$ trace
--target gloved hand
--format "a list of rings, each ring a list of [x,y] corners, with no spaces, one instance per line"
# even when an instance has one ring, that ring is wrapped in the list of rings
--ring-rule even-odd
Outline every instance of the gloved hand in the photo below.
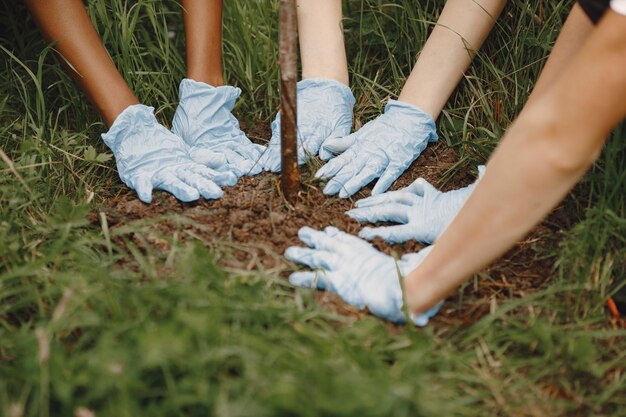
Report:
[[[232,172],[218,172],[195,162],[189,157],[185,143],[180,138],[158,123],[153,113],[154,109],[140,104],[130,106],[120,113],[107,133],[102,135],[104,142],[112,151],[115,157],[120,178],[129,187],[136,191],[141,201],[151,203],[153,189],[161,189],[171,193],[180,200],[185,202],[197,200],[200,195],[208,199],[215,199],[221,197],[223,193],[219,186],[234,185],[237,179]]]
[[[297,109],[298,163],[302,164],[311,157],[319,153],[320,159],[329,160],[333,155],[329,152],[324,151],[322,145],[326,140],[343,137],[350,133],[355,99],[349,87],[337,81],[326,79],[306,79],[297,83]],[[272,124],[272,135],[268,147],[261,160],[261,164],[266,171],[279,172],[281,168],[281,116],[279,112]]]
[[[374,179],[380,177],[372,191],[372,195],[383,193],[411,164],[421,154],[428,142],[437,141],[436,127],[432,117],[413,105],[389,99],[384,114],[369,122],[356,132],[344,138],[328,140],[322,145],[325,150],[334,153],[342,153],[317,171],[315,177],[323,179],[330,179],[323,191],[327,195],[339,194],[341,198],[349,197]]]
[[[227,170],[232,171],[239,177],[246,175],[255,175],[261,172],[262,168],[258,161],[265,149],[264,146],[252,143],[241,130],[238,121],[231,112],[241,92],[239,88],[228,86],[214,87],[202,82],[197,82],[190,79],[183,79],[179,88],[179,103],[172,122],[172,132],[182,138],[190,147],[189,154],[194,161],[217,170]]]
[[[363,199],[356,202],[356,208],[349,211],[345,214],[360,222],[397,222],[403,225],[375,228],[365,227],[360,231],[359,236],[370,240],[376,237],[380,237],[386,241],[393,243],[404,242],[412,239],[429,244],[434,242],[451,222],[460,210],[475,187],[475,183],[463,188],[443,193],[439,191],[423,178],[419,178],[410,185],[402,189]],[[484,173],[485,167],[479,165],[479,180]]]
[[[335,292],[346,302],[354,305],[361,309],[367,307],[371,313],[393,322],[401,323],[407,320],[403,311],[403,298],[399,274],[405,276],[420,264],[430,250],[428,247],[416,254],[405,255],[397,262],[391,257],[379,252],[367,242],[333,227],[328,227],[323,231],[318,231],[308,227],[302,227],[297,236],[311,248],[289,247],[285,253],[285,257],[290,260],[320,270],[296,272],[292,273],[289,279],[293,285],[303,287],[314,287]],[[411,319],[416,326],[425,326],[430,318],[438,312],[442,301],[433,308],[420,316],[411,315]]]

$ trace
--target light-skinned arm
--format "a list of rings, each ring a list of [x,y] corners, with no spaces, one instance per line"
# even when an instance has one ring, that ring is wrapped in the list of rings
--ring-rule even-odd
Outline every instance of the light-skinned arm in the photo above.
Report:
[[[417,313],[425,311],[452,291],[462,282],[500,256],[524,236],[550,212],[581,177],[598,156],[608,133],[626,114],[626,41],[626,17],[609,11],[583,44],[579,52],[572,56],[567,66],[543,93],[527,105],[494,153],[488,164],[486,173],[458,215],[420,266],[407,275],[406,281],[407,301],[412,312]]]
[[[398,99],[400,101],[412,104],[429,114],[436,119],[474,57],[493,27],[507,0],[448,0],[413,69]]]
[[[403,241],[414,239],[427,243],[433,243],[454,218],[472,192],[475,184],[458,190],[442,193],[422,178],[418,178],[409,186],[401,190],[391,192],[357,201],[356,208],[346,213],[360,222],[374,222],[389,221],[401,223],[401,225],[376,228],[365,227],[359,234],[362,238],[371,239],[378,236],[390,242]],[[592,23],[580,7],[576,5],[567,20],[558,38],[557,45],[551,53],[527,104],[531,103],[548,91],[560,76],[563,70],[577,53],[593,27]]]
[[[448,0],[436,25],[429,37],[406,84],[397,100],[389,100],[382,115],[371,121],[351,135],[325,141],[319,154],[327,156],[341,153],[318,171],[315,177],[328,180],[324,193],[328,195],[339,194],[341,198],[349,197],[375,179],[379,178],[372,191],[372,195],[382,194],[416,160],[430,142],[437,140],[435,121],[478,50],[486,38],[505,4],[505,0]]]
[[[342,0],[298,0],[297,5],[298,28],[302,69],[302,79],[297,85],[298,161],[301,164],[317,153],[324,160],[329,159],[333,154],[324,150],[323,145],[326,141],[347,136],[350,132],[352,125],[353,110],[355,99],[350,89],[342,23]],[[280,113],[272,124],[272,136],[267,150],[259,162],[263,169],[274,172],[281,171],[280,144]]]
[[[349,81],[347,61],[343,34],[342,13],[342,0],[298,0],[297,5],[298,31],[302,69],[302,79],[320,78],[334,80],[348,85]]]
[[[528,105],[547,91],[553,86],[562,74],[563,69],[570,63],[573,58],[579,51],[582,45],[586,40],[594,27],[591,21],[580,6],[576,4],[569,15],[557,39],[555,46],[550,54],[533,90],[527,101],[526,105]]]

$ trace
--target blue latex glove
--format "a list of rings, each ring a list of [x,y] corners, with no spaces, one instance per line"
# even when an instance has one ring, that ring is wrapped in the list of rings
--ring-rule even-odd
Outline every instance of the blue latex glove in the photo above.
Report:
[[[432,117],[413,105],[389,99],[384,114],[369,122],[356,132],[344,138],[329,140],[323,145],[326,151],[342,154],[329,162],[315,173],[317,178],[330,179],[323,192],[328,195],[338,194],[342,198],[349,197],[376,178],[380,177],[372,191],[372,195],[383,193],[411,164],[422,153],[428,142],[437,141],[436,127]]]
[[[329,152],[324,151],[322,146],[325,141],[343,137],[350,133],[355,99],[349,87],[337,81],[326,79],[306,79],[297,83],[297,115],[298,137],[298,163],[302,164],[319,153],[320,159],[329,160],[333,155]],[[264,170],[276,172],[281,171],[281,138],[280,131],[281,116],[279,112],[272,124],[272,135],[267,150],[260,161]]]
[[[120,113],[107,133],[102,135],[103,140],[112,151],[115,157],[120,178],[126,185],[135,190],[142,202],[151,203],[153,189],[160,189],[171,193],[177,198],[184,202],[197,200],[201,195],[209,200],[221,197],[223,193],[219,186],[234,185],[237,179],[233,172],[218,172],[195,162],[189,157],[185,143],[180,138],[158,123],[153,113],[154,109],[140,104],[130,106]]]
[[[349,216],[360,222],[391,222],[402,223],[402,225],[376,228],[364,227],[358,235],[368,240],[378,237],[392,243],[405,242],[412,239],[429,244],[434,242],[443,232],[461,209],[475,187],[475,183],[463,188],[443,193],[439,191],[423,178],[419,178],[406,188],[363,199],[356,202],[356,208],[346,212]],[[479,179],[484,174],[485,166],[479,166]]]
[[[264,146],[252,143],[240,129],[239,123],[232,113],[235,103],[241,92],[239,88],[228,86],[213,87],[205,83],[194,81],[190,79],[183,79],[179,88],[179,103],[172,124],[172,132],[183,138],[190,148],[189,153],[192,159],[197,162],[215,169],[232,171],[239,177],[243,175],[257,175],[262,169],[258,162],[260,157],[265,150]]]
[[[298,233],[299,237],[309,248],[291,247],[286,250],[285,257],[290,260],[319,270],[295,272],[288,278],[294,286],[319,288],[335,292],[346,302],[354,305],[361,309],[367,307],[371,313],[393,322],[402,323],[406,320],[403,310],[403,297],[398,274],[405,276],[420,264],[430,250],[428,247],[416,254],[405,255],[397,262],[391,257],[379,252],[367,242],[330,226],[323,231],[317,231],[308,227],[302,227]],[[430,318],[438,312],[442,302],[420,316],[410,315],[414,325],[425,326]]]

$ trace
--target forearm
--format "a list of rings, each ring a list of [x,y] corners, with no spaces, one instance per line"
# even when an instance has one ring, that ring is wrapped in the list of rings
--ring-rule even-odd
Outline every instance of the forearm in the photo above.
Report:
[[[506,0],[448,0],[436,25],[428,39],[398,99],[414,105],[425,111],[436,119],[474,57],[476,52],[481,46],[492,28],[504,5]]]
[[[556,41],[552,51],[530,96],[528,99],[527,104],[531,103],[546,92],[558,79],[561,75],[564,68],[569,64],[591,32],[593,28],[593,24],[578,4],[576,4],[569,15]]]
[[[485,175],[449,228],[444,232],[423,264],[408,275],[406,282],[408,306],[415,312],[424,311],[453,290],[463,281],[501,255],[526,234],[558,203],[584,173],[599,153],[606,135],[626,114],[626,74],[623,70],[626,66],[626,17],[609,12],[550,90],[527,107],[507,134],[489,162]]]
[[[61,55],[70,75],[85,92],[106,121],[107,125],[111,126],[117,116],[130,105],[139,103],[117,70],[92,24],[81,0],[26,0],[25,3],[37,23],[47,42],[59,41],[55,46],[55,50]]]
[[[300,51],[302,66],[302,78],[321,78],[332,79],[348,85],[349,80],[342,24],[342,0],[298,0],[297,5],[298,9],[297,13]]]
[[[222,69],[222,0],[182,0],[184,25],[185,25],[187,77],[193,80],[206,83],[210,85],[217,86],[224,84]]]

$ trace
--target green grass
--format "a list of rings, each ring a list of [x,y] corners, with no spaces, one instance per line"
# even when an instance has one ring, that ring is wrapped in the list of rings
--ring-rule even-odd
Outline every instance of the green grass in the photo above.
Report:
[[[100,204],[123,191],[110,154],[98,137],[106,128],[57,62],[19,2],[0,2],[0,147],[14,166],[0,160],[0,416],[73,416],[81,406],[96,412],[98,416],[163,416],[186,415],[255,416],[275,415],[464,416],[622,415],[626,405],[626,332],[611,329],[604,306],[606,296],[620,292],[626,271],[626,130],[614,131],[602,157],[565,205],[572,226],[556,249],[555,271],[544,288],[523,298],[504,302],[496,311],[468,328],[393,332],[375,317],[358,320],[337,315],[316,304],[311,291],[294,291],[279,275],[221,270],[217,261],[228,252],[196,242],[170,241],[169,250],[145,250],[132,243],[150,236],[152,221],[137,221],[111,231],[98,215]],[[438,122],[442,139],[460,152],[459,170],[484,161],[525,101],[571,3],[510,1],[493,33]],[[156,107],[159,119],[168,124],[175,107],[178,81],[184,76],[184,36],[177,2],[147,0],[136,2],[88,1],[88,10],[120,71],[143,102]],[[387,97],[397,94],[444,1],[355,1],[344,2],[346,39],[354,91],[358,100],[357,123],[363,123],[380,111]],[[277,0],[226,2],[224,55],[227,80],[244,90],[236,112],[248,124],[272,118],[278,104],[277,37]],[[168,219],[182,229],[186,220],[172,215]]]

